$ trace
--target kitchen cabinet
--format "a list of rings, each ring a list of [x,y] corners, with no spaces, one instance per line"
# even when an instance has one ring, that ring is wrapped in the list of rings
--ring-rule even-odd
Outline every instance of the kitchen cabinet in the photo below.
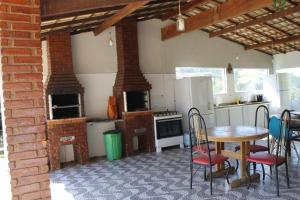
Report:
[[[269,104],[256,104],[254,105],[248,105],[247,108],[247,113],[248,119],[247,117],[246,125],[250,126],[254,126],[255,124],[255,117],[256,109],[261,105],[267,105],[265,106],[269,107]],[[267,124],[263,110],[260,110],[258,114],[257,122],[257,126],[259,126],[263,127]]]
[[[229,108],[220,108],[222,109],[217,109],[215,110],[216,124],[218,126],[228,126],[230,125],[229,116]]]
[[[257,108],[261,105],[265,105],[269,108],[269,104],[263,103],[261,104],[239,105],[226,107],[224,108],[216,108],[215,111],[216,125],[219,126],[237,126],[241,125],[248,126],[254,126],[255,124],[255,113]],[[267,122],[266,122],[264,114],[262,110],[258,113],[258,126],[262,126],[266,125]]]
[[[243,117],[244,119],[243,112],[243,106],[237,106],[235,107],[230,107],[229,110],[229,117],[230,125],[233,126],[243,125],[244,123]]]
[[[87,125],[88,146],[89,152],[89,157],[95,157],[104,156],[106,155],[104,145],[104,141],[103,132],[110,130],[114,130],[115,128],[115,122],[113,121],[105,121],[103,122],[88,122]]]
[[[216,126],[215,117],[215,115],[213,114],[209,114],[207,115],[203,115],[203,117],[206,123],[206,128],[212,128]]]

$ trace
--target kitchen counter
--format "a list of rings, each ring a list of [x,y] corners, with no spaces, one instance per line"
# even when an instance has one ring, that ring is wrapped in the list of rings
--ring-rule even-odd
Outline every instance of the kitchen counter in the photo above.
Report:
[[[231,103],[221,104],[218,106],[213,107],[216,109],[218,109],[231,107],[242,106],[250,105],[263,104],[268,104],[272,102],[267,101],[263,101],[261,102],[248,102],[237,104]]]

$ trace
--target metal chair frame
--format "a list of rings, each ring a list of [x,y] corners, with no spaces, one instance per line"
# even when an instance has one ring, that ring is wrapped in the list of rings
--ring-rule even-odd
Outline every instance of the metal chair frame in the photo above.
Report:
[[[263,109],[265,116],[265,118],[267,122],[267,127],[264,128],[270,129],[269,128],[269,124],[270,116],[268,107],[264,105],[261,105],[257,107],[255,114],[255,127],[257,127],[258,123],[258,112],[262,109]],[[270,136],[268,132],[267,141],[267,145],[268,153],[270,153]],[[236,161],[236,170],[237,172],[239,166],[239,162],[237,159]],[[253,164],[254,172],[256,169],[256,164]],[[253,145],[255,145],[256,141],[253,141]]]
[[[279,196],[279,184],[278,171],[278,167],[283,164],[285,164],[286,174],[287,187],[289,188],[290,187],[289,180],[288,165],[287,160],[287,156],[288,152],[286,146],[289,139],[290,138],[286,135],[290,133],[284,129],[283,128],[283,122],[287,128],[289,126],[289,122],[284,120],[284,118],[285,116],[290,114],[288,110],[284,110],[281,115],[280,132],[280,136],[279,136],[277,145],[276,150],[276,162],[273,166],[275,167],[276,180],[276,184],[277,196]],[[278,162],[278,158],[281,153],[282,148],[283,149],[285,149],[284,156],[285,162],[281,163],[282,164],[277,164]],[[263,180],[265,180],[265,175],[266,175],[263,163],[261,163],[263,174]],[[251,179],[249,179],[249,186],[251,183]],[[250,171],[248,170],[249,176],[250,178]],[[249,170],[249,164],[251,163],[248,163],[248,168]],[[285,132],[285,133],[283,136],[282,133]],[[284,139],[283,143],[282,140],[282,139]],[[270,152],[267,153],[270,154]],[[269,166],[272,167],[272,165]],[[282,146],[283,144],[283,148]]]
[[[198,138],[199,138],[201,143],[202,139],[201,135],[204,131],[204,140],[208,150],[207,155],[209,160],[210,184],[210,192],[211,196],[213,192],[212,189],[212,182],[213,178],[212,173],[212,168],[214,164],[212,162],[212,158],[208,140],[206,124],[204,119],[201,114],[197,113],[194,113],[189,116],[189,127],[190,137],[190,141],[192,141],[192,137],[193,131],[196,132],[195,123],[197,117],[200,127],[199,134],[197,138],[197,144],[195,145],[199,145]],[[193,171],[194,165],[193,161],[194,155],[193,149],[191,143],[190,154],[190,189],[192,189],[193,179],[194,174],[196,173],[200,167],[196,169],[195,173]],[[225,163],[229,166],[226,174],[226,178],[228,185],[229,183],[229,177],[228,179],[229,171],[231,166],[230,162],[226,159]],[[207,180],[206,169],[206,165],[202,165],[203,166],[204,166],[204,178],[205,182]],[[196,164],[200,166],[201,166],[201,164]]]

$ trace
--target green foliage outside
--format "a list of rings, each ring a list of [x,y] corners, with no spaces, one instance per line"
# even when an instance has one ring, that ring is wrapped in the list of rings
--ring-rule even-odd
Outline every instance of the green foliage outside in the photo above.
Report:
[[[213,90],[214,94],[226,93],[227,88],[226,87],[226,73],[225,68],[211,68],[193,67],[177,67],[176,70],[176,74],[177,78],[189,77],[204,76],[211,76],[212,78]]]

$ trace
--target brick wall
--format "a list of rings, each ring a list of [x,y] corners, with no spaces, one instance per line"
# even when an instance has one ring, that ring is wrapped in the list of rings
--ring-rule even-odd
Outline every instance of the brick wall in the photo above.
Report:
[[[133,139],[136,135],[138,138],[138,148],[139,152],[154,152],[155,150],[155,143],[154,126],[153,113],[149,111],[147,112],[127,112],[123,113],[123,120],[121,121],[117,121],[116,124],[117,129],[121,131],[122,133],[122,139],[123,155],[127,157],[127,156],[131,156],[134,155],[133,140]]]
[[[1,56],[2,82],[2,90],[1,94],[4,106],[5,133],[7,137],[9,166],[11,178],[11,184],[13,199],[50,199],[50,195],[48,171],[48,160],[46,147],[45,120],[44,100],[43,95],[41,46],[40,35],[40,0],[6,0],[0,2],[0,38]]]

